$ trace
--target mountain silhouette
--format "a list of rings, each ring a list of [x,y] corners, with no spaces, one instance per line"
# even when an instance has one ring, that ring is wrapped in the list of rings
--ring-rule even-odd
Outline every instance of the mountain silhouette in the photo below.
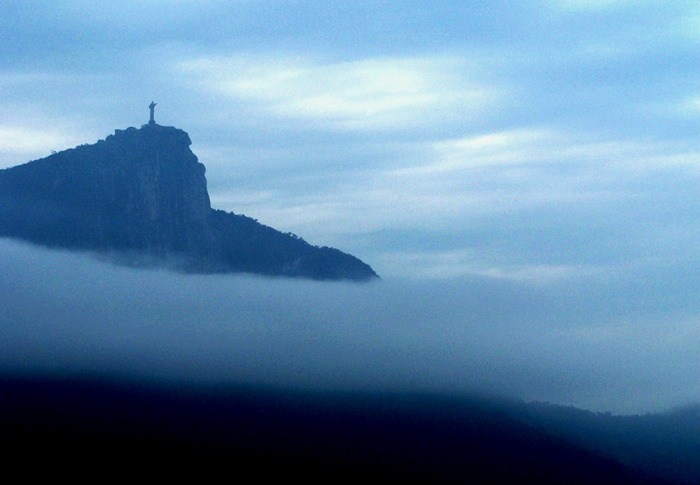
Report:
[[[371,267],[355,257],[333,248],[313,246],[294,234],[280,232],[243,215],[211,209],[204,167],[190,149],[191,141],[186,131],[157,124],[152,121],[138,129],[132,127],[121,130],[94,144],[78,146],[22,165],[0,170],[0,237],[16,238],[51,247],[98,252],[117,262],[139,266],[166,266],[179,271],[202,273],[241,272],[322,280],[369,280],[378,277]]]
[[[307,391],[248,386],[193,386],[171,385],[148,386],[137,382],[117,380],[95,380],[65,376],[58,378],[19,378],[0,375],[0,432],[6,444],[5,468],[25,473],[38,463],[53,474],[95,477],[96,470],[108,470],[110,474],[204,479],[254,477],[259,481],[300,481],[307,483],[508,484],[568,485],[667,485],[684,483],[655,476],[644,469],[630,467],[592,448],[586,449],[539,426],[532,426],[503,412],[503,405],[491,398],[426,394]],[[94,466],[76,466],[76,458],[83,462]]]

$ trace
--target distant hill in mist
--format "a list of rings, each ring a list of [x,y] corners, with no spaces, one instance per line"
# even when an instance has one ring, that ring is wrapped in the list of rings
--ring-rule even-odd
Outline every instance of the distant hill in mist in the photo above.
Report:
[[[371,267],[353,256],[332,248],[314,246],[293,234],[280,232],[246,216],[212,209],[206,185],[205,168],[190,149],[191,142],[188,133],[179,129],[150,123],[139,129],[116,130],[115,134],[92,145],[84,145],[15,167],[0,170],[0,237],[13,237],[46,246],[99,252],[110,255],[117,261],[132,265],[163,265],[186,272],[213,273],[240,272],[324,280],[368,280],[378,277]]]
[[[608,456],[612,456],[626,464],[667,478],[675,483],[700,484],[700,404],[686,406],[665,413],[637,415],[612,415],[608,413],[596,413],[571,407],[542,403],[511,406],[510,415],[525,423],[566,438],[587,449],[594,449]]]

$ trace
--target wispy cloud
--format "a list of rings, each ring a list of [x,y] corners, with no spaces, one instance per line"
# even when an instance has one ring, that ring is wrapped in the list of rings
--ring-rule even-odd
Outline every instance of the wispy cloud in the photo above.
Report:
[[[51,152],[71,147],[78,144],[75,136],[59,129],[42,129],[34,127],[30,128],[4,125],[0,124],[0,169],[26,162],[32,159],[48,156]]]
[[[691,247],[694,229],[690,226],[696,206],[687,202],[685,193],[700,174],[700,152],[682,144],[630,139],[605,139],[564,133],[550,128],[526,127],[444,140],[411,143],[411,155],[398,159],[390,154],[340,180],[312,185],[303,180],[254,188],[214,191],[212,201],[219,207],[251,215],[272,226],[304,236],[310,243],[333,245],[364,256],[381,274],[453,278],[467,274],[539,284],[592,275],[652,254],[668,257],[680,257],[684,247]],[[481,233],[479,245],[467,235]],[[414,233],[425,234],[425,239],[411,240]]]
[[[700,94],[694,95],[687,98],[682,101],[679,108],[682,113],[691,115],[696,116],[700,116]]]
[[[682,161],[687,166],[697,166],[699,152],[686,144],[622,139],[598,139],[580,135],[568,134],[559,130],[536,128],[524,128],[514,130],[488,133],[460,138],[442,140],[430,143],[433,155],[428,157],[420,164],[395,170],[397,175],[426,175],[432,173],[452,173],[467,170],[472,172],[476,169],[518,167],[550,167],[553,171],[558,167],[565,167],[571,170],[570,175],[580,179],[582,169],[592,166],[609,170],[623,171],[632,170],[636,173],[676,166]],[[599,178],[602,172],[597,172]]]
[[[558,0],[552,3],[559,8],[566,10],[576,11],[585,10],[602,10],[615,8],[617,7],[626,6],[632,3],[630,0]]]
[[[449,251],[413,252],[401,252],[387,253],[380,255],[379,262],[382,266],[390,269],[391,273],[403,277],[419,279],[449,279],[467,276],[477,276],[500,280],[504,280],[538,286],[556,283],[562,280],[576,279],[600,275],[602,273],[613,270],[605,266],[585,265],[525,264],[516,265],[512,264],[494,265],[495,261],[490,261],[486,254],[475,249],[470,248]]]
[[[472,215],[521,210],[525,207],[572,202],[610,201],[630,195],[629,181],[650,176],[660,170],[700,167],[700,152],[690,150],[683,146],[673,147],[662,143],[628,140],[589,140],[543,129],[522,129],[503,132],[494,132],[470,137],[415,144],[413,156],[401,162],[404,166],[397,166],[393,160],[382,160],[327,192],[323,185],[295,193],[293,184],[273,190],[255,190],[250,193],[238,189],[214,194],[214,199],[229,207],[242,206],[254,213],[265,213],[282,223],[286,221],[309,222],[305,214],[312,214],[315,221],[322,221],[326,232],[334,226],[329,219],[342,215],[352,216],[353,211],[364,219],[363,227],[373,228],[372,217],[386,218],[376,226],[390,227],[402,221],[420,226],[421,219],[435,223],[435,215]]]
[[[495,132],[460,138],[436,141],[430,145],[434,154],[428,164],[417,167],[410,167],[398,170],[397,174],[403,175],[411,173],[444,172],[495,165],[508,165],[521,164],[534,161],[543,162],[542,151],[546,148],[547,140],[551,138],[551,134],[543,130],[531,129],[521,129],[501,132]]]
[[[305,120],[319,120],[334,128],[349,129],[397,127],[427,123],[432,120],[444,121],[458,117],[474,118],[498,97],[497,90],[470,78],[475,76],[474,68],[463,60],[450,57],[422,57],[374,58],[343,62],[324,62],[301,58],[260,58],[236,56],[232,57],[204,57],[182,62],[177,69],[179,73],[187,75],[193,82],[226,97],[259,104],[268,113],[278,117]]]

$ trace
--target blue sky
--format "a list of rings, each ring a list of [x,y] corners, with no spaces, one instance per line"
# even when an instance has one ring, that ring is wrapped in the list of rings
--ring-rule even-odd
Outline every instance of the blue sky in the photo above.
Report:
[[[292,231],[314,244],[335,246],[361,257],[385,277],[450,278],[473,274],[538,284],[629,271],[652,265],[696,265],[700,232],[700,200],[697,196],[700,161],[700,4],[694,1],[557,0],[547,1],[198,1],[148,2],[0,1],[0,167],[10,166],[105,137],[115,129],[146,123],[148,102],[157,101],[156,121],[189,131],[194,151],[205,165],[213,206],[250,216],[283,231]]]

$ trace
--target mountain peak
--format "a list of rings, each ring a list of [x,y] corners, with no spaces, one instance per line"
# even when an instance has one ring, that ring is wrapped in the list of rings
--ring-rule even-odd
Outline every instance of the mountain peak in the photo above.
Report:
[[[377,276],[370,267],[355,257],[332,248],[312,246],[294,235],[282,233],[245,216],[211,209],[204,168],[190,148],[192,143],[188,133],[180,129],[155,123],[153,112],[156,103],[151,103],[151,120],[140,128],[118,129],[103,140],[53,154],[48,157],[0,171],[0,236],[13,237],[48,246],[108,253],[129,264],[167,265],[181,271],[210,273],[243,272],[304,278],[366,280]]]
[[[181,144],[187,147],[191,146],[192,143],[188,133],[181,129],[171,126],[165,126],[154,123],[152,124],[143,124],[141,128],[129,127],[125,129],[116,129],[114,134],[108,136],[102,141],[113,143],[122,143],[137,140],[149,140],[153,142],[167,142]]]

